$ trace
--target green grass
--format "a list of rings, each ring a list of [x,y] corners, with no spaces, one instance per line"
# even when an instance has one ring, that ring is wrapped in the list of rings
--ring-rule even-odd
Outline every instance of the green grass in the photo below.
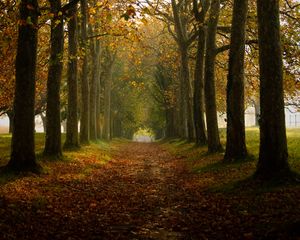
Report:
[[[287,129],[287,138],[288,144],[289,160],[291,162],[299,162],[300,156],[300,128],[289,128],[291,129]],[[259,152],[259,129],[254,127],[252,128],[246,128],[246,143],[248,151],[252,156],[253,154],[255,158],[258,158]],[[221,141],[223,145],[224,146],[225,146],[226,138],[226,134],[225,129],[221,129],[220,131]]]
[[[81,172],[82,176],[85,176],[95,169],[100,168],[104,164],[111,160],[111,154],[112,147],[111,143],[102,141],[95,141],[97,142],[92,142],[88,145],[84,145],[80,148],[73,151],[63,151],[63,158],[58,162],[69,164],[84,161],[87,163],[82,167]],[[43,152],[45,139],[45,133],[35,133],[35,148],[37,160],[42,166],[44,174],[51,174],[53,170],[50,162],[55,162],[54,159],[47,157],[43,156]],[[11,134],[0,134],[0,167],[4,166],[8,163],[10,156],[11,138]],[[19,177],[14,175],[13,174],[2,174],[0,178],[0,184],[8,182],[13,181]],[[62,145],[65,140],[65,134],[62,134]],[[119,142],[122,140],[118,140],[115,142]]]
[[[225,153],[207,154],[207,147],[195,147],[194,143],[189,143],[179,139],[174,139],[167,141],[162,141],[161,145],[173,154],[179,159],[183,159],[188,165],[192,172],[205,176],[210,174],[216,179],[220,179],[220,181],[216,181],[215,187],[220,188],[224,188],[226,184],[230,186],[238,181],[242,181],[252,176],[255,170],[259,152],[259,128],[246,128],[246,141],[249,157],[245,160],[238,161],[233,163],[223,163],[222,160]],[[300,172],[300,129],[287,129],[287,135],[289,158],[289,164],[294,172]],[[226,129],[220,129],[220,136],[223,147],[225,148],[226,136]]]

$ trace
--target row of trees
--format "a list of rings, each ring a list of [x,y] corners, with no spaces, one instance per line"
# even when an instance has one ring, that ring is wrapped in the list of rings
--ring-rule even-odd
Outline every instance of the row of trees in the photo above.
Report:
[[[67,88],[66,93],[66,113],[67,123],[66,140],[63,146],[67,149],[79,148],[80,144],[88,144],[90,140],[95,140],[102,137],[108,141],[111,137],[111,88],[112,68],[115,58],[114,47],[109,46],[114,35],[122,36],[127,34],[117,32],[117,28],[122,30],[128,27],[128,32],[132,30],[126,21],[118,22],[120,11],[116,5],[111,10],[111,3],[88,3],[84,0],[80,2],[80,16],[78,10],[79,0],[71,1],[62,5],[61,0],[51,0],[40,8],[37,1],[21,1],[17,7],[21,9],[19,13],[16,56],[15,79],[3,78],[7,86],[8,79],[15,82],[13,108],[6,100],[2,107],[6,113],[13,112],[12,131],[12,149],[11,158],[6,169],[20,171],[27,170],[38,171],[40,167],[36,164],[34,146],[34,117],[37,111],[36,93],[41,91],[36,87],[36,72],[39,67],[37,63],[38,49],[38,32],[45,36],[49,31],[41,31],[50,23],[50,35],[48,39],[50,47],[44,58],[49,59],[48,65],[48,74],[45,86],[46,92],[43,100],[46,111],[46,134],[44,155],[60,159],[62,155],[61,132],[61,118],[62,114],[61,95],[62,78],[64,74],[63,68],[67,65],[66,82]],[[103,112],[104,118],[102,127],[100,129],[100,103],[104,105]],[[7,8],[9,4],[3,8],[3,19],[8,18],[12,13]],[[100,36],[111,36],[101,42],[104,46],[100,49]],[[67,47],[68,53],[66,58],[64,42],[67,42]],[[66,41],[64,34],[67,27],[68,36]],[[78,129],[79,117],[80,119],[80,135]],[[104,92],[104,99],[101,99],[101,92]],[[112,19],[112,13],[117,15]],[[78,82],[80,72],[80,86]],[[78,92],[81,93],[80,102]],[[113,27],[113,31],[107,32]],[[11,32],[12,37],[16,35]],[[11,28],[12,32],[16,29]]]
[[[207,144],[210,154],[222,150],[218,128],[217,111],[226,111],[227,121],[227,137],[224,161],[230,162],[246,158],[244,108],[250,102],[260,102],[261,145],[257,176],[268,176],[289,172],[284,121],[284,103],[283,86],[291,103],[297,96],[297,54],[299,50],[296,30],[299,25],[299,3],[289,0],[279,5],[279,1],[257,1],[257,14],[255,4],[246,0],[224,1],[216,0],[156,2],[146,1],[136,3],[106,2],[75,0],[62,4],[60,0],[50,0],[39,8],[37,1],[22,0],[19,6],[3,5],[1,17],[7,22],[2,29],[12,32],[10,41],[3,39],[2,49],[9,53],[5,63],[9,70],[1,68],[2,80],[8,90],[0,92],[2,110],[14,116],[13,125],[12,154],[7,168],[15,170],[37,170],[34,151],[34,115],[46,110],[46,137],[44,154],[56,158],[62,157],[61,140],[61,122],[63,114],[67,117],[66,149],[72,149],[100,138],[108,140],[113,136],[130,138],[139,127],[151,127],[158,137],[178,137],[193,141],[199,146]],[[12,71],[11,64],[16,50],[16,84],[8,84]],[[279,8],[283,17],[282,32],[287,32],[280,41]],[[10,19],[19,19],[18,34]],[[50,48],[41,43],[40,38],[50,42]],[[19,17],[9,7],[20,9]],[[256,73],[259,59],[260,74]],[[38,73],[49,72],[47,77]],[[259,87],[261,98],[257,101]],[[13,95],[15,107],[11,106]],[[282,63],[282,48],[285,58]],[[296,25],[294,29],[289,28],[291,24]],[[50,23],[50,31],[45,30]],[[68,38],[64,39],[66,29]],[[38,59],[49,60],[45,63]]]
[[[155,3],[147,2],[153,10],[156,17],[164,22],[169,32],[176,42],[180,61],[179,77],[177,97],[177,107],[173,108],[171,104],[167,103],[166,112],[171,110],[176,113],[166,115],[167,128],[166,137],[181,137],[191,141],[195,141],[197,145],[208,145],[208,150],[211,154],[222,150],[219,136],[217,116],[216,78],[221,68],[217,66],[219,59],[218,55],[224,55],[224,51],[229,50],[228,59],[228,69],[222,69],[222,74],[227,75],[226,90],[226,107],[227,133],[224,161],[231,162],[247,158],[247,152],[245,136],[245,122],[244,115],[246,102],[245,97],[245,71],[259,67],[260,73],[255,75],[260,81],[255,90],[260,89],[260,100],[256,101],[257,95],[252,93],[252,101],[260,102],[260,154],[256,177],[269,177],[280,175],[289,175],[288,159],[285,129],[284,104],[284,86],[286,90],[286,98],[290,98],[290,91],[292,85],[296,96],[299,91],[297,84],[299,75],[293,69],[296,65],[287,63],[288,59],[283,63],[282,58],[282,47],[286,57],[290,51],[299,51],[299,44],[292,38],[281,41],[282,32],[286,31],[285,24],[280,25],[279,9],[281,9],[283,21],[288,21],[292,18],[298,28],[299,20],[297,9],[294,16],[288,15],[299,7],[298,2],[286,1],[280,5],[279,1],[257,1],[257,7],[246,0],[226,1],[213,0],[209,1],[178,1],[172,0],[170,6],[161,6],[159,9]],[[170,77],[168,71],[159,67],[157,71],[157,83],[165,92],[170,84]],[[232,13],[231,23],[223,19],[227,15],[228,11]],[[245,60],[249,61],[250,57],[253,64],[246,63],[251,66],[245,67]],[[194,80],[190,76],[190,70],[194,69]],[[251,79],[246,83],[251,84],[253,76],[247,72]],[[188,60],[191,56],[195,58],[195,62]],[[168,126],[172,126],[173,130],[168,130]],[[255,53],[259,48],[259,56]],[[289,79],[292,74],[294,80]],[[257,15],[253,10],[257,9]],[[298,58],[295,54],[293,58]],[[256,63],[255,58],[260,63]]]

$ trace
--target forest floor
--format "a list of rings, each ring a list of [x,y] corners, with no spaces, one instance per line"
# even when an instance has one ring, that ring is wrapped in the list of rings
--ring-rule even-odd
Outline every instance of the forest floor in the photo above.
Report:
[[[207,157],[204,153],[196,156],[194,148],[190,145],[185,145],[180,142],[150,143],[138,143],[118,140],[110,144],[101,143],[83,147],[80,151],[68,153],[64,161],[56,162],[42,160],[45,173],[39,176],[31,175],[20,177],[7,176],[0,179],[0,240],[17,239],[23,240],[30,239],[70,240],[75,239],[156,239],[160,240],[191,239],[300,239],[300,185],[292,185],[277,187],[257,187],[250,184],[246,188],[236,184],[238,180],[244,179],[252,174],[255,164],[252,160],[242,164],[219,165],[220,155]]]

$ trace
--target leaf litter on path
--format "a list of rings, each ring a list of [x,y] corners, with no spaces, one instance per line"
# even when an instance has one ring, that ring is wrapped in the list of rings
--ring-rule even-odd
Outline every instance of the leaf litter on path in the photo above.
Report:
[[[52,172],[47,175],[37,177],[31,176],[22,178],[2,185],[0,191],[0,239],[54,239],[156,239],[160,240],[195,239],[296,239],[300,236],[296,229],[299,224],[299,188],[288,189],[256,195],[241,193],[230,194],[216,191],[208,191],[210,186],[223,181],[226,175],[215,172],[206,172],[202,174],[193,173],[186,162],[184,157],[180,158],[173,155],[155,143],[148,144],[142,143],[119,143],[114,148],[111,160],[99,167],[96,163],[100,161],[95,153],[91,158],[81,156],[72,162],[54,163],[47,163]]]

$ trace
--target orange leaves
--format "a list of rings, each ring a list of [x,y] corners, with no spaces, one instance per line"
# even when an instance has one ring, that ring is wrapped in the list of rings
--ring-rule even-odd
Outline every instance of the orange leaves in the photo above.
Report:
[[[126,10],[126,12],[120,17],[123,17],[126,21],[130,19],[130,18],[134,18],[136,14],[135,8],[131,5],[129,5]]]
[[[192,145],[178,142],[161,144],[129,143],[119,139],[109,146],[101,143],[102,150],[96,145],[84,147],[83,151],[70,153],[68,162],[45,162],[50,173],[38,176],[27,176],[2,185],[0,189],[0,229],[1,239],[18,239],[18,234],[22,232],[22,239],[48,239],[50,235],[62,239],[98,239],[113,239],[117,237],[121,239],[189,239],[264,239],[292,239],[297,229],[297,220],[299,216],[299,187],[295,185],[270,190],[266,189],[258,194],[255,186],[249,186],[230,191],[215,187],[232,180],[228,170],[233,169],[243,176],[245,168],[234,165],[216,165],[217,168],[209,168],[217,159],[212,160],[204,152],[203,148],[196,148]],[[105,165],[96,165],[108,146],[114,158]],[[207,170],[199,173],[192,171],[191,166],[195,161]],[[173,147],[177,152],[169,153]],[[188,159],[192,154],[194,159]],[[77,177],[81,172],[82,178]]]

